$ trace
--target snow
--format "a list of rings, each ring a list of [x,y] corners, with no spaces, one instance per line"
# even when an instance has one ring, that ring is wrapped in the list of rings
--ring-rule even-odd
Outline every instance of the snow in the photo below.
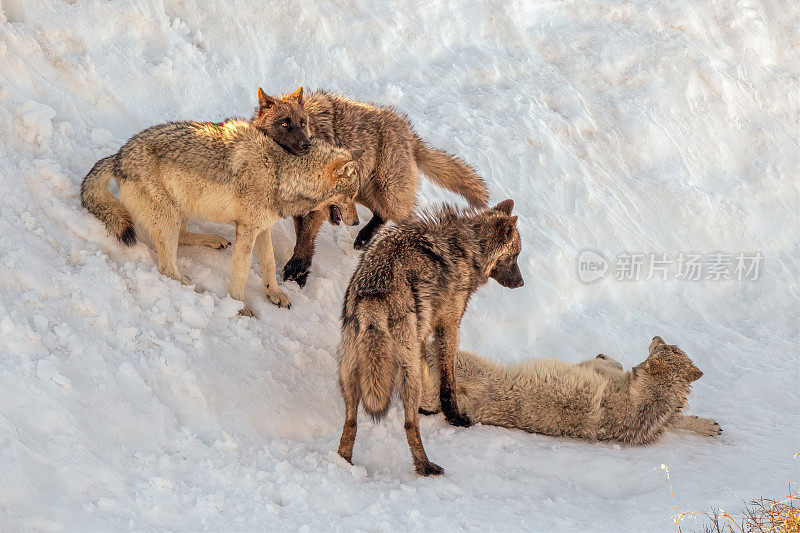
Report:
[[[3,0],[0,13],[0,415],[0,530],[144,530],[672,530],[672,500],[662,464],[669,466],[678,511],[736,510],[751,497],[781,497],[800,474],[794,455],[800,448],[800,334],[798,147],[800,100],[800,8],[793,2],[650,1],[441,3],[299,2],[91,1]],[[182,247],[178,264],[195,285],[188,288],[158,274],[149,247],[122,248],[79,204],[79,183],[93,164],[144,127],[171,119],[215,120],[251,114],[258,85],[273,95],[299,86],[339,90],[357,99],[395,105],[408,114],[422,138],[467,160],[488,180],[493,201],[514,197],[523,241],[524,288],[510,292],[492,281],[473,297],[462,326],[462,347],[506,362],[543,354],[577,362],[603,351],[629,367],[642,361],[652,335],[681,346],[705,373],[690,398],[690,413],[716,418],[725,431],[717,440],[675,432],[647,449],[555,438],[490,427],[452,428],[439,416],[423,417],[422,434],[429,456],[447,472],[434,480],[414,475],[397,404],[381,424],[362,416],[352,467],[335,455],[344,414],[335,374],[340,301],[358,256],[351,248],[358,228],[324,226],[308,285],[282,284],[294,303],[290,312],[266,301],[255,264],[247,288],[257,320],[236,316],[238,304],[226,295],[231,251]],[[577,274],[577,257],[587,248],[612,258],[622,253],[763,253],[757,281],[615,280],[612,269],[598,282],[584,285]],[[294,241],[291,221],[282,221],[273,232],[279,270],[290,256]],[[457,197],[425,183],[420,206]],[[232,227],[198,222],[198,227],[233,238]],[[684,529],[702,529],[702,518],[686,518]]]

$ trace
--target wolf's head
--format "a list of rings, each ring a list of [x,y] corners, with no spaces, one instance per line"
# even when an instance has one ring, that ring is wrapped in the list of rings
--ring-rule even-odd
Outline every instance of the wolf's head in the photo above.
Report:
[[[485,211],[480,215],[482,219],[481,230],[486,243],[487,264],[484,274],[494,279],[504,287],[517,288],[525,285],[517,261],[521,248],[521,241],[516,225],[518,216],[511,216],[514,203],[512,199],[508,199]]]
[[[336,149],[347,154],[336,159],[327,165],[325,169],[325,178],[332,187],[332,196],[318,206],[318,210],[327,206],[329,221],[332,225],[337,225],[341,222],[347,225],[358,225],[359,221],[354,199],[357,193],[359,180],[358,167],[358,160],[364,152],[360,149],[348,150],[338,148]]]
[[[311,146],[308,116],[303,106],[303,90],[301,86],[294,92],[275,98],[264,93],[262,89],[258,88],[258,104],[251,122],[257,128],[272,139],[280,146],[291,154],[300,155],[307,153]]]
[[[704,374],[692,362],[689,358],[681,349],[674,345],[667,345],[662,338],[655,336],[650,344],[648,358],[634,369],[634,375],[643,373],[665,384],[680,384],[687,385],[699,379]]]

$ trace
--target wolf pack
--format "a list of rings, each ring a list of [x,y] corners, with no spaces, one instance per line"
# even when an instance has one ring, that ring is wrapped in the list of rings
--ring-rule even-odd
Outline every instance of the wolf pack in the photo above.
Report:
[[[232,244],[222,236],[189,232],[189,218],[235,225],[228,294],[243,303],[239,314],[254,317],[244,292],[255,248],[267,300],[280,307],[291,308],[290,298],[278,286],[270,227],[283,218],[293,217],[296,241],[292,257],[283,268],[283,280],[306,284],[312,263],[315,236],[323,223],[359,225],[356,202],[370,210],[372,217],[358,233],[353,247],[363,252],[343,297],[338,353],[338,377],[346,414],[338,454],[352,463],[359,406],[376,421],[386,414],[395,391],[403,404],[404,428],[416,472],[424,476],[444,473],[442,468],[428,459],[420,435],[419,416],[442,413],[449,424],[464,427],[479,423],[549,435],[641,445],[653,443],[668,429],[689,430],[708,437],[722,432],[714,420],[684,414],[691,384],[703,375],[682,350],[658,337],[652,338],[645,361],[629,370],[604,353],[576,365],[544,357],[503,365],[459,349],[459,327],[471,295],[491,278],[510,290],[525,284],[517,261],[522,249],[513,200],[506,199],[489,208],[487,187],[475,170],[461,159],[428,145],[416,134],[407,117],[390,107],[368,104],[319,89],[306,97],[301,87],[291,93],[272,97],[259,88],[257,106],[250,120],[232,118],[221,123],[186,121],[155,125],[131,137],[117,152],[98,161],[83,180],[80,191],[82,204],[124,245],[133,246],[143,230],[156,250],[159,273],[189,285],[177,263],[180,245],[200,245],[222,250]],[[415,212],[420,174],[467,199],[469,209],[447,205]],[[111,194],[111,179],[117,183],[119,195]]]

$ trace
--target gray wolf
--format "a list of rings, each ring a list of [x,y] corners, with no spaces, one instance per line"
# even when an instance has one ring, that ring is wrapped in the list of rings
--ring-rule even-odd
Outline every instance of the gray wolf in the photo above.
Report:
[[[471,422],[459,411],[454,394],[453,359],[458,350],[460,322],[471,294],[491,277],[505,287],[514,288],[524,285],[517,261],[521,248],[516,216],[511,216],[514,201],[506,200],[493,208],[476,211],[461,212],[447,206],[382,230],[367,247],[345,293],[342,314],[343,325],[339,347],[339,378],[346,409],[346,417],[338,452],[346,460],[351,461],[357,426],[357,412],[360,401],[375,420],[383,417],[388,409],[392,390],[396,387],[403,402],[406,434],[416,471],[421,475],[442,474],[442,468],[428,460],[421,441],[418,420],[421,385],[422,358],[428,338],[433,334],[435,351],[441,375],[439,395],[444,414],[451,424],[465,426]]]
[[[301,88],[299,98],[307,114],[312,137],[324,139],[338,146],[353,149],[364,149],[364,154],[359,160],[359,186],[356,201],[372,211],[372,218],[360,231],[354,243],[355,249],[361,249],[387,220],[402,221],[412,213],[415,203],[420,171],[437,184],[464,196],[473,207],[486,207],[488,196],[486,185],[470,166],[458,158],[427,145],[414,131],[407,117],[390,107],[380,106],[355,101],[342,96],[319,90],[303,99]],[[295,280],[302,286],[306,282],[314,251],[314,239],[326,216],[324,212],[316,211],[302,217],[295,217],[296,244],[292,257],[283,268],[284,280]]]
[[[236,226],[229,290],[231,297],[244,302],[244,292],[254,246],[258,255],[267,298],[276,305],[289,307],[290,299],[277,286],[270,228],[279,219],[322,209],[336,203],[349,203],[355,195],[357,179],[357,154],[321,141],[312,142],[302,156],[291,154],[250,123],[242,120],[230,119],[222,123],[196,122],[175,122],[154,126],[135,135],[115,154],[99,160],[82,182],[81,203],[126,245],[136,244],[135,221],[149,233],[156,247],[160,273],[187,284],[177,264],[178,244],[195,244],[221,248],[231,243],[217,235],[201,235],[188,232],[186,226],[189,216]],[[108,191],[111,178],[117,179],[120,193],[119,200]],[[241,313],[252,317],[246,304]]]
[[[700,378],[703,374],[677,346],[667,344],[658,336],[650,344],[648,358],[628,372],[623,372],[622,365],[604,354],[576,365],[548,358],[537,358],[513,364],[501,365],[465,351],[459,352],[455,359],[456,392],[459,407],[472,421],[548,435],[576,437],[590,441],[614,440],[634,445],[645,445],[654,442],[668,429],[686,429],[708,437],[721,434],[720,425],[711,419],[683,414],[692,382]],[[439,412],[438,386],[439,372],[435,350],[429,345],[427,355],[427,365],[423,374],[423,399],[421,406],[427,412]]]

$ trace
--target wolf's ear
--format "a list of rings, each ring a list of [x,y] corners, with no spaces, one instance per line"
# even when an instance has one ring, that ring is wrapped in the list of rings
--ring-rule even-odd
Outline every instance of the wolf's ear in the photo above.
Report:
[[[513,236],[518,216],[511,217],[503,216],[496,219],[493,226],[494,234],[494,240],[499,243],[507,243]]]
[[[283,96],[283,100],[295,100],[299,105],[303,105],[303,87],[299,86],[296,90],[289,94]]]
[[[346,176],[351,179],[357,177],[358,166],[355,161],[351,160],[344,164],[339,175]]]
[[[654,337],[650,344],[648,349],[649,353],[652,353],[656,347],[667,344],[664,341],[661,337],[658,336]]]
[[[660,358],[648,358],[644,364],[644,368],[647,373],[651,375],[657,375],[662,373],[667,370],[667,364]]]
[[[506,199],[498,204],[492,209],[499,211],[508,215],[510,215],[514,207],[514,203],[513,199]]]
[[[351,150],[350,149],[351,156],[353,157],[353,161],[358,159],[363,155],[364,151],[364,150],[360,148],[356,148]]]
[[[270,108],[275,104],[275,99],[265,93],[260,86],[258,89],[258,98],[259,106],[258,113],[259,115]]]
[[[686,378],[688,382],[692,382],[698,380],[703,376],[703,372],[693,365],[692,365],[690,369],[687,371]]]

